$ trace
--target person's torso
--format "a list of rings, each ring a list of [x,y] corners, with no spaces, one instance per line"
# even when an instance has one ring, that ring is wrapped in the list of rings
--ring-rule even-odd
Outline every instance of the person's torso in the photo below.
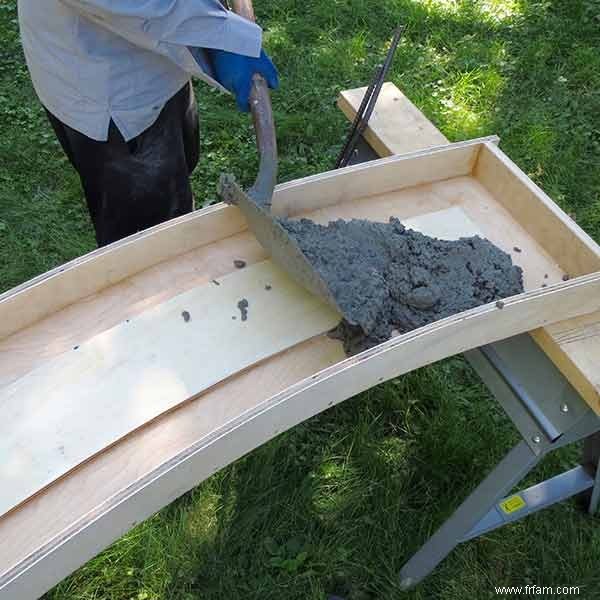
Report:
[[[111,118],[126,139],[131,139],[146,129],[155,121],[164,105],[189,79],[190,75],[166,57],[134,45],[125,39],[98,26],[56,0],[19,0],[18,5],[22,44],[36,92],[47,109],[67,125],[96,140],[105,140]]]

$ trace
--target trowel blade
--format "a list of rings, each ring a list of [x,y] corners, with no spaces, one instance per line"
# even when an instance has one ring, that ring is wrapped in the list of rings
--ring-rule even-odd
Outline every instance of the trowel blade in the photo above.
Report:
[[[314,268],[296,242],[276,219],[270,213],[268,208],[264,208],[252,199],[237,183],[234,177],[230,175],[222,175],[219,186],[220,194],[225,202],[237,206],[246,218],[249,228],[254,234],[260,243],[270,255],[274,262],[286,271],[293,279],[307,290],[323,299],[341,315],[342,311],[338,305],[326,282]]]

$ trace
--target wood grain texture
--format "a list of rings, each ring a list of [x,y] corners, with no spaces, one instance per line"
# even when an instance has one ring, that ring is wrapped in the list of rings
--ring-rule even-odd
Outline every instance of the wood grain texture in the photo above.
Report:
[[[554,258],[557,267],[567,276],[576,276],[600,269],[600,247],[501,151],[493,145],[487,143],[481,150],[473,173],[476,178],[513,217],[520,227],[525,228],[528,235],[535,240],[547,255]],[[546,329],[531,332],[532,336],[591,407],[600,415],[600,385],[598,378],[600,355],[600,312],[583,319],[556,324]],[[379,108],[377,119],[371,121],[368,139],[380,153],[386,156],[404,151],[406,140],[397,132],[390,134],[387,129],[397,116],[391,103],[387,99]],[[340,106],[349,119],[353,119],[360,104],[365,88],[342,93],[339,100]],[[393,84],[388,83],[387,98],[399,97]],[[409,126],[405,132],[408,139],[418,137],[414,127]],[[515,236],[515,246],[528,254],[532,249],[521,247]],[[526,273],[526,288],[532,284]],[[539,281],[538,285],[545,285],[548,281]],[[512,257],[518,263],[518,257]]]
[[[207,456],[201,465],[179,468],[184,458],[210,438],[215,423],[233,423],[262,402],[268,394],[275,394],[345,358],[342,345],[326,336],[318,336],[234,376],[147,425],[82,465],[0,519],[0,600],[36,598],[130,529],[233,460],[238,449],[228,440],[214,447],[217,455]],[[175,481],[163,475],[169,464]]]
[[[169,221],[92,252],[54,269],[0,295],[0,340],[31,325],[71,304],[120,282],[150,267],[199,247],[238,233],[246,229],[246,223],[237,209],[223,205],[216,205]]]
[[[447,139],[410,101],[393,83],[387,81],[383,85],[368,126],[363,136],[380,156],[388,156],[394,154],[401,154],[433,146],[437,146],[449,143]],[[338,106],[349,119],[353,121],[367,88],[363,87],[340,92],[338,100]]]
[[[278,394],[268,398],[260,394],[254,397],[255,403],[233,420],[213,420],[205,436],[108,500],[92,509],[79,520],[74,520],[47,545],[39,544],[21,563],[0,576],[0,598],[24,587],[18,576],[32,566],[44,561],[33,588],[36,592],[48,586],[56,576],[51,558],[60,560],[61,569],[73,568],[100,543],[105,544],[115,532],[114,525],[110,537],[97,526],[100,519],[108,515],[117,521],[116,533],[121,533],[156,511],[165,499],[172,500],[192,487],[197,477],[202,479],[266,441],[323,410],[375,385],[451,355],[526,331],[531,326],[540,327],[566,315],[571,317],[600,308],[600,272],[544,289],[537,290],[508,299],[503,308],[490,304],[450,317],[396,338],[354,357],[337,363],[289,387]],[[17,526],[17,538],[23,536],[21,520],[11,522],[9,512],[7,528]],[[133,493],[139,495],[135,511],[124,503]],[[212,402],[200,413],[203,419],[213,416],[211,410],[217,406]],[[33,533],[28,525],[26,534],[39,541],[39,532]],[[252,379],[245,382],[256,392],[257,382]],[[68,553],[62,556],[62,549],[73,540]],[[29,505],[35,507],[35,497]],[[311,354],[315,349],[305,347]]]
[[[109,286],[79,300],[0,341],[0,389],[46,361],[83,343],[92,337],[179,294],[224,276],[235,270],[234,260],[244,260],[249,266],[267,258],[264,251],[249,232],[243,232],[199,247],[135,273],[114,285]],[[8,318],[12,315],[13,305],[6,312],[0,304],[0,313]],[[197,216],[194,225],[200,233],[203,228]],[[25,298],[19,298],[17,305],[29,301]],[[52,303],[54,299],[49,297],[48,302]]]
[[[323,302],[300,287],[269,260],[189,291],[121,323],[52,360],[0,391],[0,516],[83,462],[155,418],[230,376],[280,352],[336,326],[341,318]]]

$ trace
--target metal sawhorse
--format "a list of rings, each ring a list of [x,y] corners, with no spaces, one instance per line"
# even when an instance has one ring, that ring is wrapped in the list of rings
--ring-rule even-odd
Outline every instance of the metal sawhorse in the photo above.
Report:
[[[574,496],[592,490],[588,505],[589,513],[595,512],[600,498],[600,419],[581,398],[547,356],[526,333],[464,354],[467,359],[499,402],[523,438],[487,476],[454,513],[401,569],[401,586],[407,590],[428,575],[458,544],[472,539]],[[550,452],[584,439],[583,457],[580,465],[547,480],[508,496],[509,492]]]

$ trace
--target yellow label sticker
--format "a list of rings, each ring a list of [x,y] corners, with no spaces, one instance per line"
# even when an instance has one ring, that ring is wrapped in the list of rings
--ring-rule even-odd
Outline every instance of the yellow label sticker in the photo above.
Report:
[[[499,505],[502,510],[505,514],[511,514],[526,507],[526,503],[523,498],[519,495],[515,495],[499,503]]]

